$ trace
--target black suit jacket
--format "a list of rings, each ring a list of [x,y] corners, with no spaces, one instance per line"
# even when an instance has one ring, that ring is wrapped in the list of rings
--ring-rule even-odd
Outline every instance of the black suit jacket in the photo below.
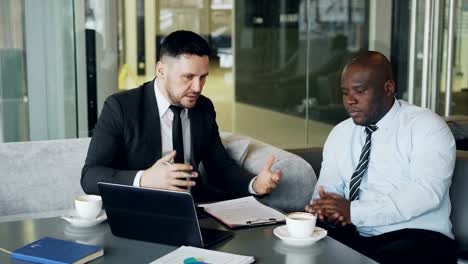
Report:
[[[82,170],[81,184],[83,189],[86,193],[99,194],[97,182],[106,182],[131,185],[138,171],[147,169],[162,157],[160,122],[157,103],[154,90],[154,80],[144,84],[138,88],[109,96],[105,102],[99,119],[95,127],[84,166]],[[221,142],[216,121],[216,115],[212,102],[204,96],[200,96],[195,107],[189,110],[191,133],[191,161],[196,166],[202,161],[208,175],[198,177],[208,177],[202,182],[207,182],[211,185],[234,196],[248,195],[248,185],[253,176],[242,173],[240,168],[233,159],[229,157]],[[191,190],[194,195],[203,188],[200,180],[197,180],[197,185]]]

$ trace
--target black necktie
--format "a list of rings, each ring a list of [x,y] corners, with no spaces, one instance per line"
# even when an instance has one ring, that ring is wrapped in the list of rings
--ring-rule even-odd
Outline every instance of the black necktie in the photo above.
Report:
[[[349,201],[353,201],[354,200],[359,199],[359,188],[362,178],[363,174],[364,174],[368,167],[371,147],[371,137],[372,133],[376,131],[378,127],[374,125],[368,125],[365,129],[367,135],[366,140],[361,152],[359,162],[351,178],[350,186]]]
[[[172,133],[173,149],[176,150],[176,156],[174,160],[175,163],[184,163],[184,154],[183,141],[182,126],[180,114],[183,109],[183,108],[177,106],[171,105],[170,108],[174,114],[172,125]]]

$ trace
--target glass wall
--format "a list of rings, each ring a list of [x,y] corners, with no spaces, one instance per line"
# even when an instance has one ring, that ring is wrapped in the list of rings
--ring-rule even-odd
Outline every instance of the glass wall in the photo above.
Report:
[[[26,68],[23,27],[24,5],[20,2],[12,0],[2,0],[0,11],[0,142],[21,141],[29,140],[29,108],[26,81]]]
[[[119,43],[127,43],[122,51],[126,55],[120,66],[119,85],[120,89],[130,89],[154,78],[155,57],[147,54],[157,54],[161,40],[170,32],[180,29],[191,30],[200,34],[208,41],[214,51],[210,59],[210,74],[203,93],[214,101],[217,111],[217,119],[221,129],[245,134],[281,147],[294,148],[322,144],[333,125],[346,118],[339,91],[339,75],[344,64],[355,52],[368,47],[368,14],[369,4],[367,0],[339,1],[297,0],[293,1],[277,0],[273,1],[259,0],[248,0],[238,1],[220,0],[150,1],[122,1],[126,11],[118,21],[125,24]],[[148,39],[153,40],[156,46],[147,45]]]
[[[326,1],[310,0],[280,1],[246,0],[236,2],[235,39],[236,50],[235,55],[236,66],[235,73],[236,83],[235,87],[237,110],[243,113],[237,116],[238,131],[246,133],[284,147],[303,147],[309,145],[321,145],[333,125],[347,118],[341,102],[339,83],[341,69],[349,58],[356,52],[368,47],[368,1]],[[250,111],[257,112],[248,106],[255,106],[278,117],[286,115],[290,118],[274,118],[261,121],[263,129],[257,129],[258,122],[249,122],[250,115],[244,114]],[[262,112],[257,119],[262,120]],[[270,134],[264,134],[265,128]]]
[[[430,109],[445,118],[455,137],[458,149],[468,149],[468,59],[467,55],[468,51],[467,31],[468,27],[468,0],[458,1],[451,0],[441,1],[437,0],[419,1],[415,0],[409,1],[394,1],[397,5],[394,11],[394,16],[403,19],[394,19],[394,40],[391,49],[395,51],[392,58],[399,96],[410,102]]]
[[[448,69],[447,64],[442,67],[440,84],[441,82],[441,88],[437,97],[442,99],[438,101],[437,112],[441,115],[445,115],[445,97],[447,89],[447,75],[451,73],[452,85],[451,90],[450,111],[449,115],[454,116],[461,115],[468,116],[468,0],[458,0],[454,10],[455,14],[453,37],[453,44],[452,48],[453,63],[451,71],[447,73]],[[445,52],[441,56],[442,61],[447,61],[448,38],[449,37],[448,24],[450,18],[449,14],[450,8],[447,1],[444,8],[445,16],[445,22],[447,26],[443,30],[442,36],[443,40],[442,48]],[[467,139],[468,137],[468,131],[465,131]]]
[[[395,54],[394,59],[399,62],[397,72],[397,80],[399,84],[401,97],[417,105],[428,107],[442,116],[459,115],[468,115],[468,95],[467,91],[468,83],[468,43],[467,39],[468,19],[468,1],[435,1],[430,1],[398,1],[400,5],[395,12],[395,16],[407,18],[402,20],[406,23],[395,24],[395,31],[400,33],[394,45],[394,49],[401,52]],[[447,85],[449,85],[451,99],[448,113],[446,113],[446,101]],[[452,15],[450,4],[451,2],[455,2]],[[450,74],[450,84],[446,82]],[[452,19],[453,27],[449,27]]]
[[[46,0],[42,1],[28,0],[20,1],[0,0],[0,142],[22,141],[86,137],[90,135],[105,98],[117,90],[117,51],[116,4],[112,1],[75,0],[62,1]]]
[[[23,1],[1,0],[0,60],[0,120],[1,134],[0,141],[6,142],[77,137],[76,119],[75,50],[73,19],[74,10],[72,1]]]
[[[451,75],[451,114],[467,116],[468,56],[467,26],[468,0],[456,1],[454,17],[449,12],[449,0],[412,1],[344,0],[327,1],[317,0],[134,0],[103,1],[91,0],[43,1],[39,4],[32,0],[19,1],[1,0],[0,62],[0,141],[17,141],[90,136],[106,96],[118,90],[132,89],[154,78],[156,59],[161,41],[168,33],[179,29],[192,30],[203,36],[214,50],[210,58],[210,74],[203,93],[214,101],[220,129],[247,135],[283,148],[298,148],[322,145],[333,126],[347,117],[342,105],[339,86],[341,70],[349,58],[361,50],[378,50],[391,58],[397,80],[398,97],[420,105],[425,105],[444,116],[447,76]],[[448,54],[449,24],[451,18],[456,18],[452,57]],[[454,58],[451,67],[447,67],[449,57]],[[431,83],[429,92],[421,89]],[[423,70],[432,74],[422,75]],[[427,17],[432,18],[428,26]]]

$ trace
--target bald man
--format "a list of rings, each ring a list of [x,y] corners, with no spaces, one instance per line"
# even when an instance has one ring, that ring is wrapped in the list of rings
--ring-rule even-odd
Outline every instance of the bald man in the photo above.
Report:
[[[329,235],[381,263],[456,263],[455,245],[451,229],[449,192],[455,161],[455,142],[450,130],[441,118],[429,110],[409,104],[395,98],[395,83],[392,77],[391,63],[382,53],[368,51],[357,55],[347,64],[342,72],[341,87],[344,107],[351,117],[336,126],[330,133],[324,147],[322,168],[312,200],[305,210],[317,214],[329,231]]]

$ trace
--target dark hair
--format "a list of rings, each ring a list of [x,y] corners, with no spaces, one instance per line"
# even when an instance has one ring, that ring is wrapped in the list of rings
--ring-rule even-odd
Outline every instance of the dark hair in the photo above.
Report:
[[[163,39],[161,46],[160,53],[158,59],[159,60],[165,56],[176,57],[183,54],[188,54],[202,56],[210,56],[211,50],[207,42],[199,35],[191,31],[179,30],[171,33]]]

